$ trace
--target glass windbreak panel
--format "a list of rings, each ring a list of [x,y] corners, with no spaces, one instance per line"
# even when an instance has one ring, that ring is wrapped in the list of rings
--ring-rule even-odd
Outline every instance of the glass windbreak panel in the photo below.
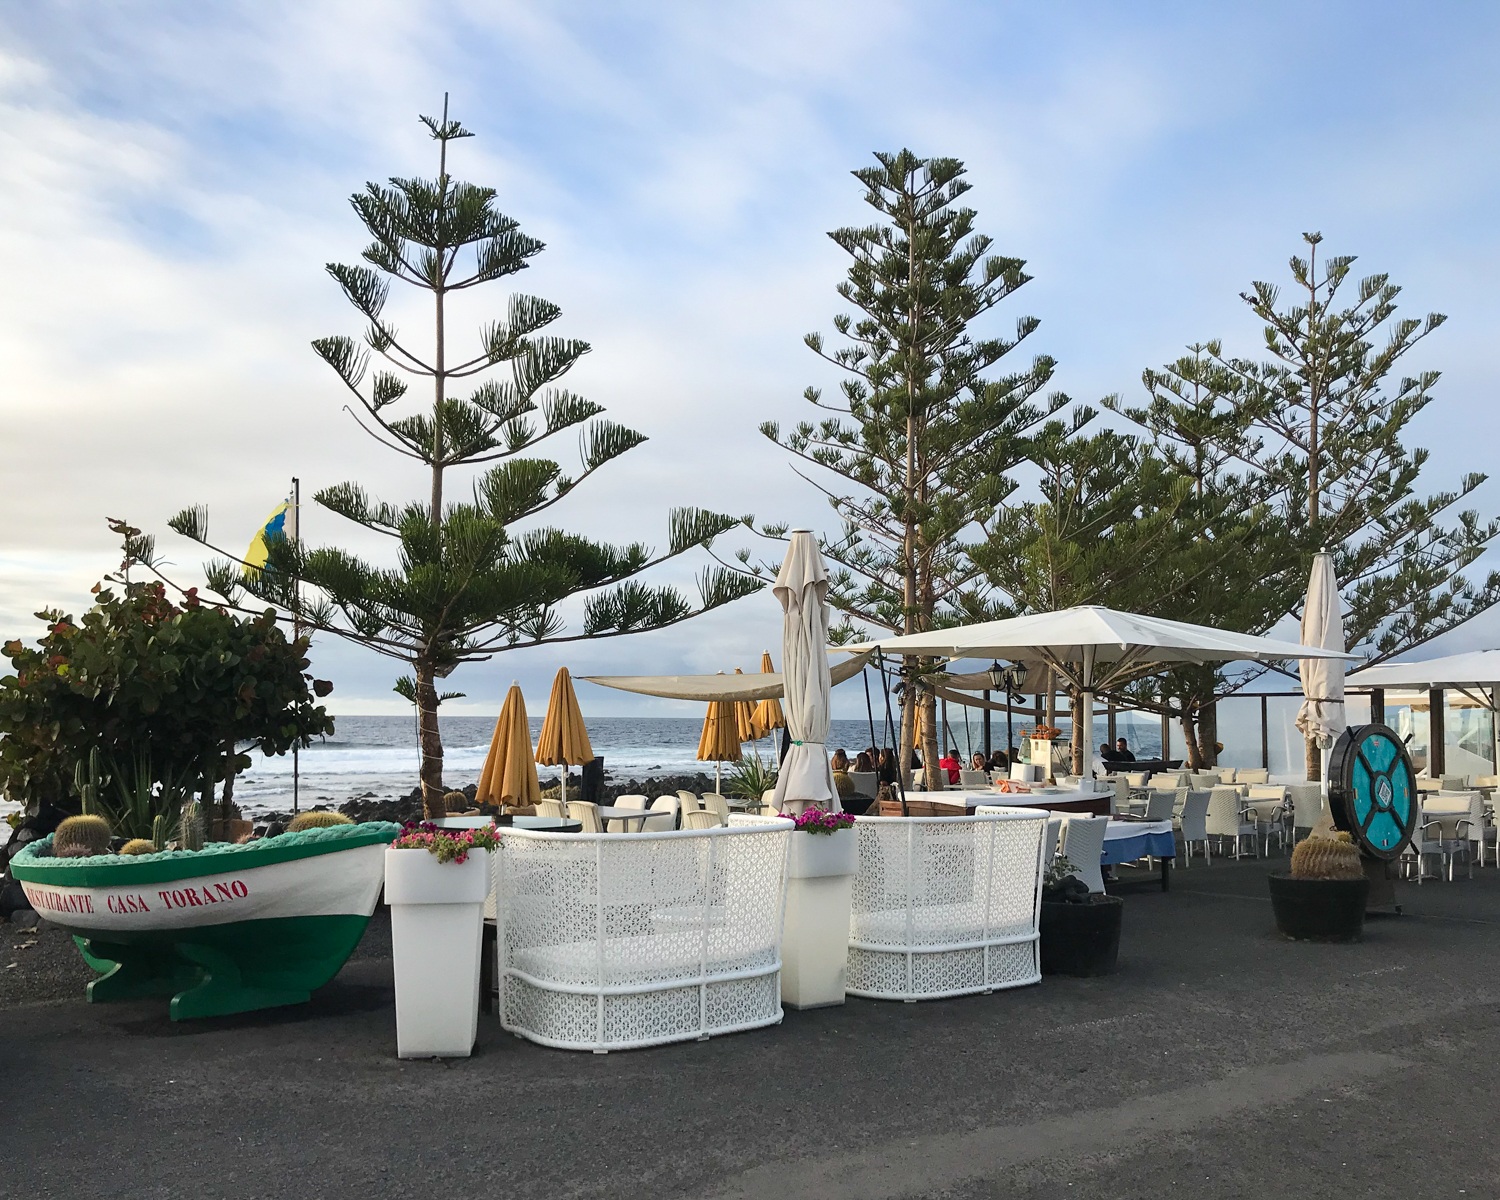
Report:
[[[1483,702],[1483,693],[1476,690],[1472,695],[1449,689],[1444,692],[1444,775],[1474,776],[1495,774],[1493,714]]]
[[[1161,722],[1159,714],[1120,709],[1116,714],[1116,736],[1126,738],[1128,747],[1138,760],[1158,759],[1162,756],[1161,733]],[[1099,741],[1103,741],[1105,731],[1099,731]]]
[[[1221,699],[1217,705],[1217,739],[1223,746],[1217,757],[1218,766],[1257,768],[1262,767],[1261,716],[1260,698],[1256,695],[1237,695]]]
[[[1388,690],[1386,694],[1386,724],[1398,734],[1406,745],[1414,767],[1418,773],[1424,772],[1428,762],[1429,728],[1429,706],[1427,692]]]

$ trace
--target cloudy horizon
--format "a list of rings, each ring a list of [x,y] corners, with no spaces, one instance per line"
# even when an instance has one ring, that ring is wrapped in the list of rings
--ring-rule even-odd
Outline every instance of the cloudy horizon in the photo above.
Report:
[[[355,260],[366,239],[346,200],[369,179],[435,173],[435,150],[416,117],[450,107],[476,136],[455,146],[452,173],[498,189],[500,207],[548,245],[525,274],[466,297],[460,338],[521,289],[561,305],[558,332],[593,344],[567,384],[651,439],[589,480],[549,517],[588,536],[662,544],[668,508],[689,504],[827,531],[832,513],[756,426],[804,419],[803,388],[836,380],[801,344],[805,332],[830,330],[845,262],[825,232],[869,219],[851,171],[898,147],[965,160],[980,228],[1035,277],[992,317],[995,330],[1034,314],[1042,325],[1018,353],[1058,359],[1054,386],[1080,403],[1140,394],[1140,373],[1211,337],[1255,355],[1261,332],[1238,296],[1257,278],[1283,284],[1304,230],[1321,230],[1327,252],[1359,254],[1355,274],[1390,272],[1405,316],[1444,311],[1450,320],[1402,365],[1443,371],[1435,403],[1412,424],[1413,441],[1432,450],[1423,495],[1486,467],[1496,384],[1496,139],[1500,14],[1462,5],[1268,3],[1232,13],[1187,4],[1022,6],[973,3],[542,5],[537,4],[286,2],[16,5],[0,16],[0,249],[7,267],[0,302],[6,444],[0,548],[0,635],[29,635],[39,607],[86,608],[87,590],[118,558],[107,516],[142,525],[186,579],[204,556],[165,524],[184,505],[207,504],[216,542],[243,545],[298,475],[305,494],[349,478],[396,502],[424,494],[422,473],[370,441],[343,411],[339,381],[308,347],[313,338],[362,328],[322,265]],[[449,681],[468,696],[444,712],[494,713],[513,678],[538,713],[559,664],[581,675],[758,669],[762,649],[779,653],[780,610],[767,593],[664,632],[506,653]],[[321,637],[314,670],[335,680],[334,712],[409,712],[389,689],[399,664]],[[589,715],[691,715],[698,706],[579,689]],[[367,545],[331,514],[307,503],[302,532],[312,544]],[[1419,653],[1500,645],[1494,611]],[[649,577],[691,587],[708,558],[693,553]],[[1470,500],[1484,515],[1500,511],[1500,484],[1491,479]],[[864,699],[836,694],[836,716],[853,715]],[[566,434],[546,451],[568,464],[574,445]],[[731,532],[725,550],[757,540]]]

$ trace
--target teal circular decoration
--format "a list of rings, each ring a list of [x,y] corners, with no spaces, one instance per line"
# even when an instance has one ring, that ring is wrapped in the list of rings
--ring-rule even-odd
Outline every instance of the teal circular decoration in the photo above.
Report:
[[[1420,802],[1415,783],[1415,773],[1402,738],[1382,723],[1347,728],[1334,745],[1329,762],[1329,798],[1335,827],[1349,832],[1365,854],[1378,859],[1392,860],[1398,857],[1410,842],[1420,815]]]

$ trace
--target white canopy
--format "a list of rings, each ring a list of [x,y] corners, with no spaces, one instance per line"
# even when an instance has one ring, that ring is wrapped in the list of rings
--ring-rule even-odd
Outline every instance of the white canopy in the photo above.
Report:
[[[739,675],[716,674],[708,675],[610,676],[577,677],[585,681],[619,690],[665,698],[710,702],[718,700],[753,702],[766,699],[781,699],[786,691],[783,673],[761,673]],[[830,664],[831,687],[857,676],[870,659],[870,652],[851,656],[841,654],[838,661]]]
[[[1500,649],[1468,652],[1420,661],[1387,663],[1364,668],[1349,675],[1346,682],[1351,686],[1389,688],[1448,688],[1459,689],[1500,686]]]
[[[1083,692],[1085,710],[1091,713],[1093,691],[1141,674],[1152,664],[1194,663],[1201,664],[1240,660],[1273,661],[1307,658],[1354,659],[1352,655],[1198,625],[1118,611],[1099,606],[1079,607],[884,639],[848,648],[933,657],[1004,659],[1048,666]],[[1093,772],[1092,730],[1085,739],[1085,776]]]

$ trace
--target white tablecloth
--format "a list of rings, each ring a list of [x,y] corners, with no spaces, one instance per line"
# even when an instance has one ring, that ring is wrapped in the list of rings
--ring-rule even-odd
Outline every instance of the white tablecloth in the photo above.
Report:
[[[929,802],[954,805],[963,804],[970,812],[980,805],[998,805],[1048,808],[1060,803],[1069,803],[1087,800],[1104,800],[1112,796],[1112,792],[1085,791],[1081,789],[1060,789],[1047,793],[1013,793],[990,790],[982,791],[964,791],[956,789],[942,792],[920,791],[907,791],[906,796],[909,802]]]

